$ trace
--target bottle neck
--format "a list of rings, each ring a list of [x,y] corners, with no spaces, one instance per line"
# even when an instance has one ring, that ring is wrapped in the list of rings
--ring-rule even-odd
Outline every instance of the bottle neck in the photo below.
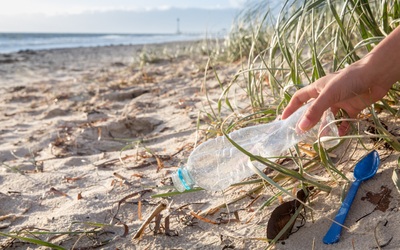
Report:
[[[186,190],[189,190],[193,188],[195,183],[193,179],[190,174],[185,167],[180,167],[176,172],[172,174],[172,178],[174,185],[178,191],[182,192]]]

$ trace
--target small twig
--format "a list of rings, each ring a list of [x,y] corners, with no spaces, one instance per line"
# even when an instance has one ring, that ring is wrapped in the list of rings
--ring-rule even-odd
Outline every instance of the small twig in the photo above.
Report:
[[[151,190],[149,189],[145,189],[147,190],[144,190],[136,192],[124,197],[124,198],[119,201],[118,200],[118,205],[117,210],[115,214],[112,218],[110,223],[111,225],[113,221],[117,215],[119,211],[120,207],[120,205],[128,199],[133,197],[139,194],[142,194],[146,192],[151,192]]]
[[[198,219],[208,223],[215,224],[220,224],[214,221],[212,221],[200,216],[201,215],[198,215],[192,211],[191,210],[190,214]]]
[[[82,233],[74,244],[72,248],[70,249],[73,250],[74,250],[74,249],[76,245],[85,234],[86,233]]]
[[[162,203],[158,205],[148,217],[144,222],[136,233],[133,237],[132,239],[136,239],[140,237],[144,232],[147,226],[151,221],[154,217],[156,217],[159,213],[165,209],[166,209],[166,204]]]
[[[378,222],[375,227],[374,230],[374,238],[377,245],[377,248],[380,250],[382,250],[380,246],[379,242],[377,238],[376,230],[381,221],[378,221]]]
[[[46,191],[43,195],[44,198],[45,194],[50,193],[54,193],[67,197],[68,195],[59,191],[52,187],[51,187],[49,191]]]
[[[65,179],[66,179],[68,183],[71,183],[75,181],[75,180],[79,180],[83,178],[86,174],[83,175],[79,177],[71,178],[69,178],[65,176],[62,177]]]
[[[160,227],[162,216],[163,215],[159,214],[156,216],[155,222],[154,233],[155,236],[157,234],[160,228]]]
[[[388,245],[389,245],[393,238],[393,236],[384,244],[380,245],[381,248],[386,247]],[[374,249],[377,249],[379,247],[374,247]]]
[[[112,174],[117,178],[121,179],[123,184],[126,184],[130,186],[132,185],[126,178],[115,172]]]
[[[138,208],[138,213],[139,221],[143,220],[142,219],[141,214],[141,201],[139,201]]]
[[[347,144],[346,148],[343,153],[341,157],[336,165],[336,169],[341,163],[341,162],[348,150],[350,145],[351,145],[353,139],[350,139],[348,145]]]

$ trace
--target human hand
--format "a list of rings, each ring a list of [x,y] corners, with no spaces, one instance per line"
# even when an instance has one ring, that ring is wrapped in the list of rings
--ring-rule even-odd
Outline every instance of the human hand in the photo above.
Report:
[[[344,69],[335,73],[326,76],[318,80],[312,84],[297,91],[292,98],[289,104],[285,109],[282,115],[282,120],[288,117],[306,102],[311,99],[316,98],[306,112],[303,118],[299,123],[299,128],[304,131],[307,131],[318,123],[324,111],[330,108],[334,115],[341,109],[345,110],[351,118],[356,118],[357,114],[367,106],[364,104],[370,105],[381,99],[389,90],[392,84],[381,84],[373,80],[376,79],[370,75],[375,71],[369,69],[369,64],[364,60],[351,65]],[[342,122],[338,132],[340,136],[345,135],[350,127],[348,122]]]

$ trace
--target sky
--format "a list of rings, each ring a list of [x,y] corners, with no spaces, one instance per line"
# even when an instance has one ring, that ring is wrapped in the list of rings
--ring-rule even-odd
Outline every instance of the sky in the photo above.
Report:
[[[229,29],[234,17],[238,12],[246,4],[246,0],[203,0],[199,1],[189,0],[33,0],[1,0],[0,15],[0,32],[41,32],[50,33],[54,32],[61,33],[175,33],[177,29],[177,18],[180,18],[180,32],[216,32]]]

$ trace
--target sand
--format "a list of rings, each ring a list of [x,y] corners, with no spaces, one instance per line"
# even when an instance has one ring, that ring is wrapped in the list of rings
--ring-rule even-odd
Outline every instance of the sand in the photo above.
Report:
[[[41,239],[68,249],[90,249],[83,247],[97,246],[102,249],[264,249],[268,244],[255,238],[266,238],[266,226],[271,212],[279,205],[278,201],[254,215],[253,209],[257,209],[277,191],[269,187],[263,190],[253,204],[256,193],[228,206],[231,213],[237,210],[240,221],[226,224],[212,224],[192,218],[190,212],[206,211],[243,195],[258,184],[226,189],[225,192],[202,191],[162,198],[151,198],[150,196],[171,191],[149,187],[171,187],[170,174],[186,162],[196,140],[205,141],[205,127],[196,135],[197,119],[205,99],[201,89],[207,57],[203,55],[181,56],[172,60],[163,60],[144,66],[143,71],[132,61],[139,56],[142,46],[110,46],[103,47],[29,51],[0,55],[0,160],[11,167],[18,167],[20,173],[0,165],[0,233],[15,231],[46,231],[57,232],[78,231],[101,230],[98,234],[52,235],[36,235]],[[340,196],[344,181],[334,186],[330,194],[320,193],[311,200],[312,214],[308,208],[305,214],[306,224],[286,240],[275,245],[274,249],[311,249],[315,240],[315,249],[369,249],[375,248],[374,228],[380,245],[394,237],[384,249],[400,249],[399,195],[391,179],[393,170],[397,165],[398,154],[382,147],[378,151],[381,157],[381,164],[377,175],[362,184],[345,223],[350,230],[343,229],[339,243],[324,246],[322,239],[332,223],[327,218],[334,218],[340,206]],[[338,169],[349,168],[366,152],[354,139],[350,144],[346,142],[333,152],[335,164],[342,158]],[[148,227],[139,240],[131,240],[135,233],[159,204],[168,204],[168,209],[163,211],[162,228],[156,235]],[[364,199],[368,192],[379,193],[382,185],[391,190],[388,210],[375,212],[357,222],[360,217],[374,210],[375,205]],[[5,249],[47,249],[45,247],[0,236],[0,245]],[[219,64],[215,66],[223,86],[229,83],[241,64]],[[222,89],[211,73],[207,78],[207,87],[211,100],[217,101]],[[394,134],[399,133],[395,118],[383,112],[379,114]],[[221,208],[218,212],[206,218],[213,221],[225,218],[226,208]],[[189,42],[168,44],[168,46],[192,46]],[[170,215],[169,232],[165,231],[165,218]],[[321,168],[313,174],[327,176],[326,170]],[[114,224],[102,228],[86,223]],[[121,203],[118,211],[118,201],[129,195],[133,196]],[[347,178],[354,180],[351,171],[346,171]],[[202,124],[208,119],[204,114],[200,114]],[[172,211],[186,205],[180,214]],[[372,147],[373,142],[365,139],[366,146]],[[111,239],[106,245],[100,246],[101,242]],[[31,151],[37,163],[32,163]],[[285,202],[291,199],[287,196],[282,196]],[[239,99],[240,106],[247,100]],[[137,139],[143,140],[143,144],[138,145]],[[129,231],[125,236],[125,225]],[[299,218],[295,227],[301,223]]]

